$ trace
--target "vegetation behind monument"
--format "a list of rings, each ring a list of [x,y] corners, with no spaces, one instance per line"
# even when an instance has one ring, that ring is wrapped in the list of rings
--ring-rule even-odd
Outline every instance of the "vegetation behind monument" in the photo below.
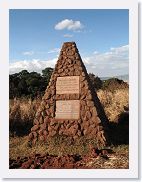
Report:
[[[9,75],[9,97],[10,99],[19,98],[23,98],[34,99],[38,97],[42,97],[46,88],[48,84],[52,73],[54,69],[49,67],[48,67],[43,70],[42,69],[42,74],[35,72],[29,72],[26,70],[22,70],[21,72]],[[111,78],[107,80],[103,81],[97,76],[92,73],[89,73],[89,76],[91,81],[93,85],[96,90],[102,89],[103,90],[108,90],[113,91],[117,89],[123,89],[128,88],[128,84],[123,81],[116,78]]]
[[[42,71],[42,75],[38,73],[34,72],[29,73],[26,69],[18,73],[10,75],[10,91],[9,95],[10,99],[10,135],[13,136],[21,136],[25,135],[29,133],[32,126],[34,117],[35,117],[35,113],[39,106],[41,101],[41,98],[47,86],[51,76],[53,69],[51,68],[47,68],[43,70]],[[103,81],[98,77],[91,73],[89,76],[92,82],[94,87],[96,88],[98,96],[103,106],[107,116],[108,117],[110,122],[114,122],[114,123],[118,122],[118,117],[124,112],[128,109],[129,101],[129,91],[128,84],[120,80],[114,78]],[[24,87],[26,86],[27,88]]]
[[[29,133],[32,126],[36,111],[41,103],[41,98],[48,83],[53,69],[51,68],[46,68],[45,71],[43,70],[41,75],[35,72],[29,73],[27,71],[23,71],[19,73],[10,76],[10,81],[10,85],[13,85],[12,89],[10,93],[10,116],[9,114],[10,122],[10,158],[15,159],[20,156],[26,156],[35,152],[39,152],[44,154],[47,151],[52,154],[66,154],[66,147],[60,143],[60,139],[55,139],[48,148],[40,145],[35,148],[29,148],[27,145],[27,136]],[[116,79],[111,79],[104,81],[97,77],[92,74],[89,74],[91,80],[96,88],[97,86],[97,94],[104,108],[106,114],[109,119],[112,135],[116,143],[121,144],[117,147],[113,147],[113,150],[117,152],[118,154],[116,161],[110,163],[113,168],[128,168],[128,146],[123,144],[128,143],[128,133],[123,133],[129,130],[124,128],[128,128],[129,124],[127,110],[128,112],[129,98],[129,91],[128,84]],[[82,154],[88,151],[83,141],[78,142],[74,148],[68,146],[68,150],[72,153],[78,153]],[[108,169],[107,162],[105,166],[102,160],[99,159],[96,163],[96,167],[101,168],[107,167]],[[28,92],[24,90],[24,79],[27,80],[28,86]],[[36,85],[32,84],[37,80],[39,80]],[[35,92],[29,92],[31,88]],[[65,150],[59,150],[59,148],[62,149],[63,146]],[[42,82],[42,87],[38,86]],[[18,81],[21,81],[20,85]],[[19,84],[18,88],[16,84]],[[11,94],[14,93],[14,95]]]

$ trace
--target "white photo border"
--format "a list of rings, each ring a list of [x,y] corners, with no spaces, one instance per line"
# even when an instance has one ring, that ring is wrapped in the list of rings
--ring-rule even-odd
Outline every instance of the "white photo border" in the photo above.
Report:
[[[84,178],[99,178],[103,179],[110,178],[129,178],[138,179],[138,5],[137,1],[133,0],[125,0],[121,1],[109,0],[89,0],[85,1],[81,0],[74,1],[60,0],[44,1],[46,0],[32,0],[26,1],[12,0],[0,0],[0,23],[1,21],[0,35],[1,45],[0,43],[1,57],[0,61],[1,63],[0,67],[1,69],[0,82],[2,86],[0,90],[0,114],[1,118],[0,131],[0,142],[1,150],[0,154],[1,168],[1,174],[2,178],[59,178]],[[12,9],[129,9],[129,106],[130,110],[129,119],[129,169],[43,169],[9,169],[9,10]]]

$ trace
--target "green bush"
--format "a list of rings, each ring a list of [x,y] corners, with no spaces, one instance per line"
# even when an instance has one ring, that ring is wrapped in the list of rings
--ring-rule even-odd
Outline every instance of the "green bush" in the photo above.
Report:
[[[124,89],[129,87],[127,83],[122,80],[120,80],[116,78],[110,78],[110,79],[103,81],[102,88],[104,90],[108,90],[113,92],[115,90],[120,89]]]
[[[49,82],[51,75],[53,71],[53,69],[51,68],[44,68],[46,69],[42,70],[42,75],[36,72],[30,72],[30,73],[26,70],[22,70],[21,72],[10,75],[9,76],[9,98],[12,99],[16,97],[17,98],[25,97],[29,98],[33,98],[37,97],[42,96]]]
[[[91,81],[93,86],[94,86],[95,90],[98,90],[102,88],[102,84],[103,84],[102,80],[97,76],[96,77],[93,73],[89,73],[89,77]]]

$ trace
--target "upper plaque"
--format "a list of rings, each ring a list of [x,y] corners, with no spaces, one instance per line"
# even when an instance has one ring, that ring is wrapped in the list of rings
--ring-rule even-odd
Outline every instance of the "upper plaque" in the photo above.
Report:
[[[79,76],[66,76],[64,77],[59,77],[57,78],[56,87],[56,94],[79,94]]]

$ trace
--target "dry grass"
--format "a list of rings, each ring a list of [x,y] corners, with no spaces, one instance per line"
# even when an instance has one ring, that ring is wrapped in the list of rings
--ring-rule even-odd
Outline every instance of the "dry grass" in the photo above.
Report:
[[[9,111],[9,113],[10,133],[12,135],[20,136],[28,134],[29,131],[33,124],[33,119],[34,121],[35,114],[39,106],[41,101],[40,99],[36,99],[32,101],[31,99],[27,100],[28,99],[13,99],[15,100],[10,100]]]
[[[11,159],[15,159],[19,156],[21,157],[25,157],[35,153],[41,153],[41,154],[45,153],[47,149],[45,144],[43,147],[42,145],[38,145],[37,147],[37,145],[33,147],[30,147],[28,144],[28,137],[26,136],[23,137],[10,137],[9,144],[9,149],[10,147],[9,154],[9,158]]]
[[[15,99],[10,101],[9,111],[10,121],[10,141],[9,145],[10,149],[9,151],[10,159],[15,159],[20,156],[21,157],[25,157],[35,153],[46,154],[47,152],[51,155],[56,155],[60,156],[68,154],[78,154],[83,155],[87,154],[89,150],[86,144],[90,141],[83,140],[77,141],[73,144],[70,143],[70,141],[62,142],[62,138],[57,138],[50,141],[45,145],[38,143],[33,147],[29,145],[28,141],[28,137],[26,136],[30,131],[31,126],[32,128],[34,118],[36,111],[40,104],[41,100],[39,99],[32,100],[22,99]],[[97,93],[100,100],[103,106],[107,116],[111,122],[115,122],[120,114],[124,112],[124,107],[128,107],[128,100],[129,96],[128,89],[124,89],[120,90],[115,90],[114,92],[106,91],[99,90]],[[128,160],[128,154],[129,152],[128,145],[120,145],[116,147],[112,146],[108,147],[115,151],[115,154],[111,154],[109,157],[109,160],[104,159],[99,156],[94,159],[90,159],[87,165],[96,168],[128,168],[129,163]],[[114,131],[114,135],[115,133],[117,131]]]
[[[128,169],[129,167],[129,149],[128,145],[120,145],[116,147],[113,147],[115,146],[110,147],[114,153],[106,155],[108,156],[108,159],[103,158],[100,156],[96,157],[98,158],[93,158],[89,161],[87,165],[93,168],[98,169]]]
[[[91,140],[89,140],[83,137],[73,142],[67,137],[62,137],[60,136],[56,137],[52,137],[52,139],[50,139],[45,143],[44,144],[39,142],[37,142],[35,146],[31,146],[28,142],[28,137],[26,136],[22,137],[10,137],[10,141],[9,145],[10,149],[10,153],[9,154],[11,159],[15,159],[19,156],[22,157],[27,156],[34,153],[46,154],[47,152],[51,155],[56,155],[60,156],[68,154],[72,155],[74,154],[78,154],[83,155],[88,153],[89,147],[88,149],[88,144],[94,145],[95,147],[95,141]]]
[[[36,111],[40,104],[41,100],[39,99],[32,100],[22,99],[13,99],[15,100],[10,100],[9,112],[10,124],[10,133],[11,131],[12,135],[16,135],[21,136],[27,134],[32,126],[34,118]],[[128,107],[129,99],[129,93],[128,88],[120,90],[115,90],[114,92],[99,90],[97,93],[100,100],[103,106],[107,116],[111,122],[115,122],[116,121],[118,116],[123,112],[124,112],[124,107]],[[22,129],[24,128],[25,130]]]
[[[31,99],[27,100],[28,99],[13,99],[15,100],[10,100],[9,112],[10,124],[10,132],[11,136],[21,136],[26,135],[30,132],[30,128],[32,127],[35,114],[40,104],[41,100],[42,99],[36,99],[32,101]],[[109,118],[110,122],[116,122],[117,120],[119,115],[124,112],[124,107],[128,107],[129,97],[128,88],[120,90],[115,90],[114,92],[99,90],[97,93],[100,100],[103,106],[107,116]]]
[[[100,100],[104,108],[106,114],[109,120],[109,121],[113,122],[116,121],[118,116],[125,111],[124,107],[129,107],[129,91],[127,87],[126,89],[122,89],[116,90],[114,92],[103,90],[99,90],[97,93]]]
[[[28,99],[13,99],[15,100],[10,100],[10,105],[9,109],[10,113],[10,119],[15,119],[15,116],[20,121],[24,122],[26,120],[30,120],[34,118],[35,113],[38,108],[41,101],[40,99],[36,99],[32,101],[31,99],[27,100]],[[17,114],[17,115],[14,114],[18,113]]]
[[[84,142],[82,146],[81,141],[76,142],[74,145],[67,145],[67,143],[62,143],[61,145],[60,141],[54,140],[50,141],[47,145],[40,144],[36,144],[36,146],[32,147],[28,145],[28,141],[27,137],[11,137],[10,140],[10,151],[9,156],[10,154],[10,159],[17,159],[17,157],[21,157],[22,158],[36,154],[46,155],[48,152],[50,155],[61,156],[69,154],[71,155],[74,154],[86,155],[88,154],[90,149],[88,149]],[[87,158],[86,157],[87,161],[85,161],[85,166],[87,166],[91,168],[102,169],[124,169],[129,168],[129,150],[128,145],[121,145],[117,146],[111,146],[106,149],[110,149],[114,152],[107,155],[110,158],[106,159],[100,156],[96,158],[91,157]]]

